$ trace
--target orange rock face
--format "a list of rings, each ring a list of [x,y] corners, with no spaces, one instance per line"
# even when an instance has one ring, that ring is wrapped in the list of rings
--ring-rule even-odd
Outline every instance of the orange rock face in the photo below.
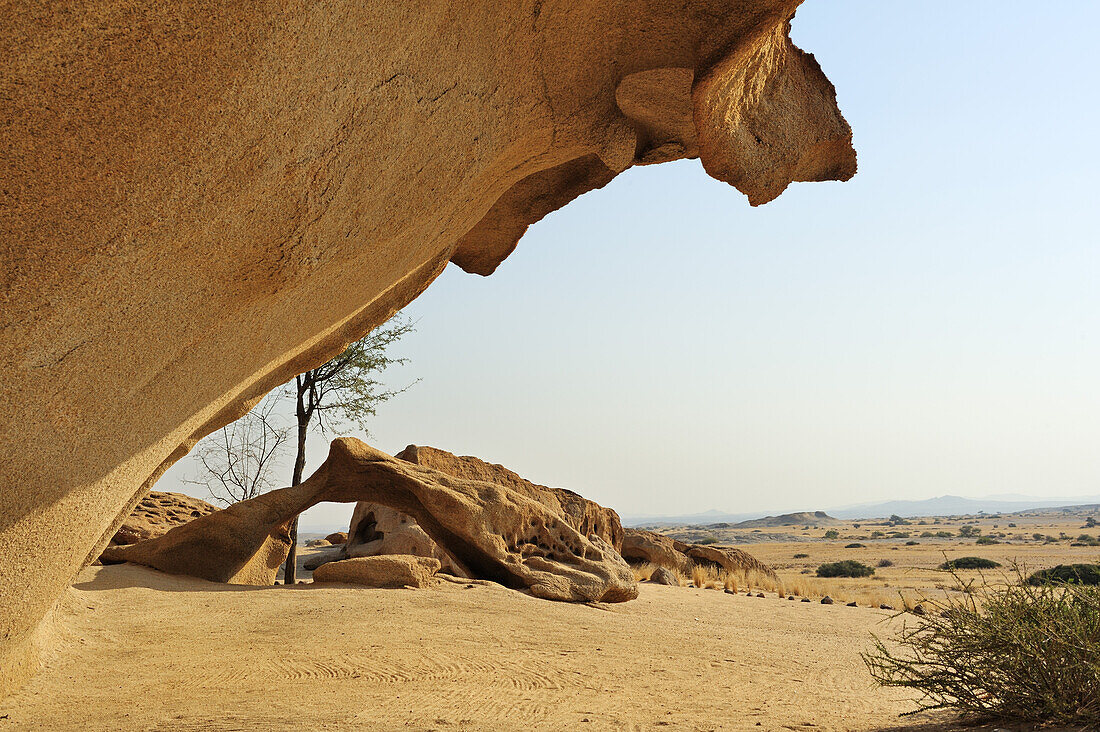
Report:
[[[159,476],[199,439],[245,413],[264,393],[333,356],[417,296],[451,260],[469,271],[489,274],[512,249],[528,225],[585,191],[605,184],[628,166],[698,155],[709,174],[733,183],[756,204],[776,196],[791,180],[847,179],[855,170],[850,131],[836,107],[834,91],[812,58],[791,46],[787,26],[800,0],[612,2],[323,3],[56,3],[31,0],[11,7],[0,27],[0,243],[0,487],[0,688],[8,690],[35,667],[35,630],[82,564],[95,559]]]
[[[162,535],[172,528],[218,510],[216,507],[204,501],[180,493],[151,491],[138,504],[111,539],[111,545],[132,544]]]

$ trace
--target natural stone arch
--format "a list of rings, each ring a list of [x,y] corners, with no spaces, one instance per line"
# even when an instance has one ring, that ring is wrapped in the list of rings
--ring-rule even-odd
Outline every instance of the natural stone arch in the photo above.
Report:
[[[850,131],[836,107],[834,91],[813,60],[789,43],[789,22],[800,0],[581,3],[534,0],[433,5],[361,2],[224,4],[203,0],[189,4],[90,2],[61,12],[54,3],[21,3],[0,27],[0,126],[6,131],[0,159],[0,361],[5,377],[0,410],[0,689],[12,688],[35,667],[36,629],[84,563],[98,556],[125,516],[159,476],[200,438],[242,415],[271,388],[331,357],[418,295],[452,259],[474,271],[491,271],[531,221],[634,164],[698,153],[708,173],[737,185],[755,204],[771,199],[791,181],[849,177],[855,170]],[[683,126],[686,72],[653,71],[689,69],[693,141]],[[660,94],[663,77],[676,87]]]

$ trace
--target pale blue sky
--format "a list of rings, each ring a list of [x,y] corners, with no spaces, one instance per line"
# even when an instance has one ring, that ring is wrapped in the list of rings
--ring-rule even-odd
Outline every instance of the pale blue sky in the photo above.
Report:
[[[407,310],[420,324],[398,350],[413,362],[392,377],[395,383],[421,378],[412,390],[383,407],[371,427],[371,443],[392,453],[414,442],[503,463],[535,481],[570,488],[628,514],[807,509],[892,498],[1015,493],[1056,496],[1100,494],[1100,240],[1093,179],[1099,167],[1096,27],[1100,26],[1100,2],[909,2],[807,0],[794,22],[794,41],[815,55],[838,90],[839,103],[854,130],[860,171],[850,183],[797,184],[769,205],[753,210],[736,190],[708,178],[696,160],[634,169],[533,226],[513,254],[490,279],[465,274],[453,266]],[[350,508],[315,508],[304,523],[343,523]],[[185,458],[158,487],[179,491],[178,476],[190,469]],[[324,440],[312,442],[311,469],[325,456]]]

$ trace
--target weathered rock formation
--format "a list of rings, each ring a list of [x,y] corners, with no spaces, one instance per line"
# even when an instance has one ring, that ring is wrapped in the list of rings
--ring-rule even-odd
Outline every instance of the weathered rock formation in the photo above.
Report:
[[[442,548],[419,526],[416,519],[387,506],[373,502],[358,502],[354,510],[348,534],[349,538],[345,546],[346,557],[366,557],[384,555],[410,555],[433,558],[439,561],[444,572],[455,576],[467,578],[471,577],[470,570],[451,554]]]
[[[152,491],[141,500],[115,533],[111,540],[112,545],[131,544],[162,535],[174,527],[218,510],[216,507],[204,501],[183,494],[171,492]]]
[[[499,464],[492,464],[471,456],[456,456],[449,452],[433,447],[409,445],[395,457],[460,478],[489,482],[509,488],[543,504],[562,517],[582,535],[596,534],[617,549],[622,545],[623,531],[618,514],[613,510],[600,505],[566,489],[548,487],[531,482]]]
[[[315,474],[298,486],[276,490],[184,524],[157,538],[132,545],[107,548],[102,555],[105,561],[131,561],[171,573],[191,575],[213,581],[249,584],[271,584],[289,549],[288,525],[295,515],[322,501],[351,502],[363,499],[377,502],[414,517],[420,526],[476,577],[490,579],[515,588],[526,588],[539,598],[570,601],[626,601],[637,596],[637,587],[628,565],[609,544],[595,534],[585,537],[544,505],[506,486],[479,481],[460,479],[389,456],[349,437],[333,441],[328,458]]]
[[[326,541],[333,545],[340,545],[345,544],[348,540],[348,532],[340,531],[338,532],[334,532],[325,537]]]
[[[688,544],[655,532],[637,529],[627,528],[620,553],[626,561],[634,563],[646,562],[675,569],[686,570],[693,564],[710,564],[730,572],[753,571],[775,577],[774,570],[748,553],[736,548],[707,545]]]
[[[314,571],[313,578],[315,582],[333,582],[362,585],[367,587],[386,588],[414,587],[421,588],[427,586],[441,567],[439,560],[430,557],[406,555],[385,555],[353,558],[326,563],[320,566]]]
[[[800,0],[651,2],[381,3],[110,3],[100,0],[66,6],[34,0],[12,6],[0,27],[0,243],[0,577],[0,689],[9,689],[34,666],[35,629],[83,563],[94,560],[158,477],[200,438],[245,413],[265,392],[331,357],[418,295],[451,260],[468,271],[488,274],[508,255],[528,225],[633,165],[698,155],[707,172],[740,188],[755,205],[774,197],[792,180],[847,179],[856,169],[850,131],[836,107],[834,90],[813,59],[788,41],[788,24]]]

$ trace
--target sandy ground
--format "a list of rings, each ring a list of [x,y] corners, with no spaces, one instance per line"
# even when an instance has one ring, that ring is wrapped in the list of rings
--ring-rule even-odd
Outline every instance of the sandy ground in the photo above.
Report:
[[[912,704],[903,692],[873,688],[859,656],[872,632],[887,633],[899,622],[883,611],[731,595],[718,591],[643,584],[639,600],[618,605],[579,605],[542,601],[496,585],[443,582],[424,590],[381,590],[318,585],[255,588],[219,585],[127,565],[86,568],[73,587],[65,641],[30,685],[0,704],[0,730],[265,730],[426,729],[438,730],[763,729],[939,729],[945,717],[898,718]]]

